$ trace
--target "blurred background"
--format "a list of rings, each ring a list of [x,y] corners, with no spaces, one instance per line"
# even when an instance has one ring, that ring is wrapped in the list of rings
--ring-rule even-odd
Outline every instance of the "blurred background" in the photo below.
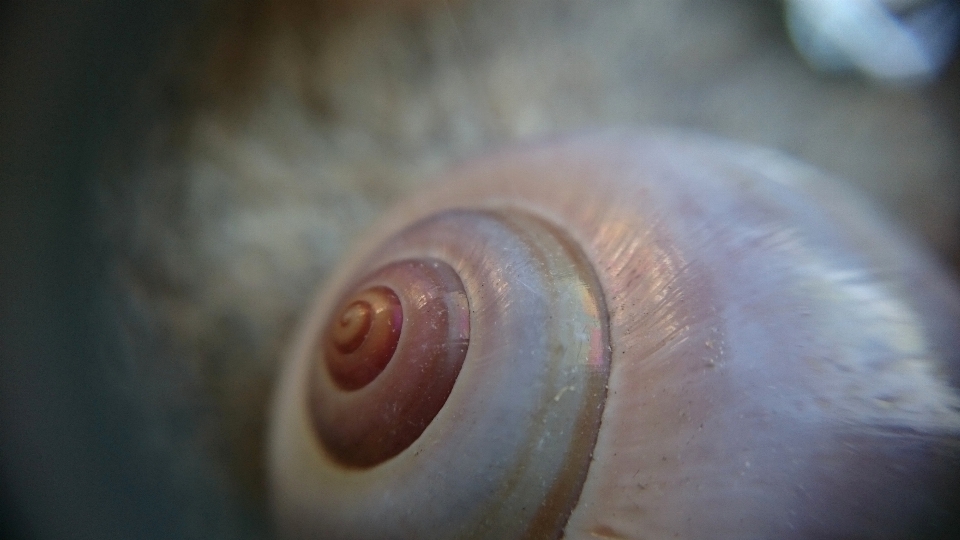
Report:
[[[569,0],[354,0],[285,0],[128,2],[68,0],[0,3],[0,461],[0,538],[269,538],[262,463],[264,419],[278,360],[305,304],[351,242],[388,206],[431,180],[452,164],[501,146],[611,126],[675,126],[761,144],[803,159],[853,184],[957,273],[960,266],[960,65],[956,58],[958,2],[896,0],[645,0],[592,3]]]

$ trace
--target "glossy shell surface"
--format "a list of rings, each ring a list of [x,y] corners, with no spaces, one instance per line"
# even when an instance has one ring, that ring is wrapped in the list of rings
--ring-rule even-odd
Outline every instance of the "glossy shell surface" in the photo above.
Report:
[[[896,538],[948,534],[958,523],[960,464],[960,293],[927,253],[915,248],[840,183],[775,152],[718,140],[673,133],[620,133],[597,134],[500,153],[455,169],[436,188],[408,201],[375,227],[322,292],[291,351],[278,391],[270,436],[271,498],[280,530],[297,538]],[[397,260],[441,259],[459,274],[469,301],[470,338],[462,368],[445,403],[417,440],[390,459],[367,468],[345,467],[330,456],[312,425],[308,395],[318,333],[328,326],[333,307],[357,279]]]

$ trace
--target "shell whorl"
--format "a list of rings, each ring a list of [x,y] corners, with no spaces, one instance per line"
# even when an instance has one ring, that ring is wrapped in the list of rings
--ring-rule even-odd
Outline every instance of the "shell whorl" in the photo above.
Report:
[[[452,209],[413,223],[382,244],[359,266],[369,272],[350,284],[319,327],[327,329],[312,343],[314,359],[306,371],[309,389],[306,409],[318,440],[301,437],[302,450],[310,454],[318,485],[337,485],[337,490],[313,494],[313,523],[335,537],[470,537],[535,538],[557,536],[579,496],[600,424],[609,370],[608,316],[598,280],[578,247],[554,224],[519,209],[484,210]],[[453,471],[473,471],[466,475],[423,472],[427,463],[443,463]],[[415,522],[408,514],[409,505],[419,508]],[[490,412],[481,419],[468,412],[480,409]],[[381,305],[383,316],[375,317],[372,305]]]
[[[469,343],[469,317],[467,296],[455,271],[443,262],[433,259],[396,261],[380,268],[363,279],[329,316],[328,328],[316,346],[317,357],[311,374],[309,406],[318,436],[332,456],[344,464],[359,467],[370,467],[395,456],[416,440],[444,404],[460,371]]]
[[[960,347],[960,293],[935,263],[842,186],[814,170],[772,152],[691,135],[606,133],[507,152],[466,165],[448,175],[451,180],[388,214],[334,277],[309,316],[280,383],[270,438],[273,504],[282,529],[294,536],[342,538],[512,538],[669,537],[688,538],[933,537],[960,527]],[[435,416],[414,415],[425,427],[414,439],[387,458],[349,463],[316,427],[326,396],[359,396],[390,376],[397,354],[366,387],[339,390],[318,352],[318,339],[354,301],[375,287],[402,288],[379,277],[381,271],[412,262],[447,264],[462,284],[469,316],[469,335],[460,371]],[[397,293],[405,319],[409,313],[402,293]]]

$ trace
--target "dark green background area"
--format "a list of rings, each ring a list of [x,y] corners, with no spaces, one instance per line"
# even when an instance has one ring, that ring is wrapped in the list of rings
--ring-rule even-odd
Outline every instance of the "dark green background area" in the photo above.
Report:
[[[137,427],[139,410],[106,373],[119,352],[120,336],[107,310],[104,244],[97,238],[94,180],[103,148],[136,91],[136,85],[158,55],[172,27],[189,16],[187,2],[64,1],[4,3],[0,8],[0,241],[0,538],[181,538],[195,536],[192,525],[178,520],[178,503],[165,481],[162,461],[149,456]]]

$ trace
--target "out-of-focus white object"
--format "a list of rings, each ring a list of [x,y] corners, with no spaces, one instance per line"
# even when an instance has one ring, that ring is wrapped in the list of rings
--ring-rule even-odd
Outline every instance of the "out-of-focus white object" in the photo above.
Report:
[[[928,81],[936,77],[949,60],[960,36],[960,3],[951,0],[787,0],[786,9],[787,25],[796,48],[814,68],[829,71],[856,69],[880,81],[894,83],[912,83]]]

